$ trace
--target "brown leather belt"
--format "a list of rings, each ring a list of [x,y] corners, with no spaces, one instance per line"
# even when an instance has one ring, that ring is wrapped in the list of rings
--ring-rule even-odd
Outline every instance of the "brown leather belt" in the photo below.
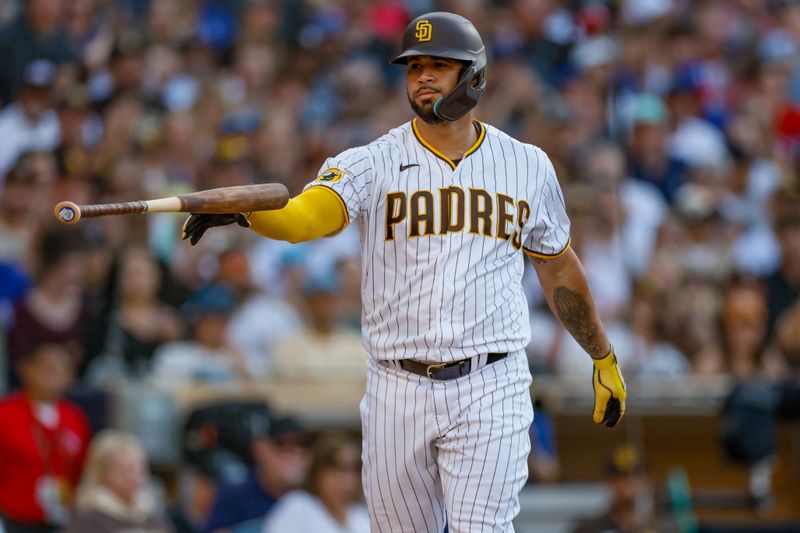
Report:
[[[455,379],[466,375],[473,371],[472,364],[475,358],[470,358],[462,360],[444,363],[429,364],[411,359],[406,359],[398,360],[397,364],[404,370],[436,380],[446,380]],[[509,353],[491,353],[487,354],[486,365],[499,361],[506,357]]]

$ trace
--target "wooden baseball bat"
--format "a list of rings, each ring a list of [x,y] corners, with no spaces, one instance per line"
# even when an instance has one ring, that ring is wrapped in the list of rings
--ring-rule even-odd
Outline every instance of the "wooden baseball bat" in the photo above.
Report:
[[[276,183],[225,187],[194,192],[181,195],[150,200],[103,204],[79,205],[69,201],[59,202],[54,209],[54,214],[59,221],[65,224],[75,224],[82,218],[99,216],[156,212],[229,213],[279,209],[288,203],[289,195],[286,186]]]

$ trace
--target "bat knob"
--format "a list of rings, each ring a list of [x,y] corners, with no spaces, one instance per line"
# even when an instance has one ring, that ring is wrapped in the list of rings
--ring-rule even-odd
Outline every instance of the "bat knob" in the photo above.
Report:
[[[69,201],[64,201],[57,204],[54,209],[54,214],[59,221],[64,224],[74,224],[78,222],[81,217],[79,205]]]

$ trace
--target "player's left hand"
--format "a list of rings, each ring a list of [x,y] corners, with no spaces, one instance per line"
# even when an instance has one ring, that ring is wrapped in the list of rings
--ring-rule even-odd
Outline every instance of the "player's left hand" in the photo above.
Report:
[[[207,229],[214,227],[228,225],[235,223],[242,227],[246,228],[250,227],[250,223],[246,216],[242,213],[216,214],[206,214],[192,213],[186,220],[183,225],[181,236],[182,240],[189,239],[193,246],[200,240]]]
[[[625,382],[619,369],[613,347],[604,358],[594,360],[593,384],[595,399],[593,421],[598,424],[605,423],[607,427],[614,427],[625,413],[626,395],[627,397]]]

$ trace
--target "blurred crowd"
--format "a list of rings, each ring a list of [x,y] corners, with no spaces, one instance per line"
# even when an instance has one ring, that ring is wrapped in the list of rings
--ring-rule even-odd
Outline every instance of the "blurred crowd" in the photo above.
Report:
[[[66,365],[73,389],[106,390],[119,379],[146,379],[167,390],[198,382],[233,388],[261,378],[361,380],[365,372],[360,326],[358,232],[353,226],[335,238],[297,245],[271,241],[239,228],[216,228],[194,248],[179,240],[182,216],[166,214],[85,219],[75,226],[58,228],[51,209],[60,200],[88,203],[127,201],[230,185],[280,181],[296,194],[313,178],[326,156],[368,142],[411,117],[399,69],[388,64],[409,19],[436,8],[460,13],[475,22],[490,50],[489,87],[478,108],[478,118],[547,151],[558,173],[572,221],[572,238],[627,378],[675,379],[710,376],[783,381],[800,369],[800,1],[785,0],[0,0],[0,324],[8,345],[0,363],[6,392],[32,381],[37,365]],[[534,339],[527,351],[536,374],[583,378],[592,370],[579,346],[554,322],[530,270],[525,277]],[[76,414],[72,429],[80,452],[90,430]]]

